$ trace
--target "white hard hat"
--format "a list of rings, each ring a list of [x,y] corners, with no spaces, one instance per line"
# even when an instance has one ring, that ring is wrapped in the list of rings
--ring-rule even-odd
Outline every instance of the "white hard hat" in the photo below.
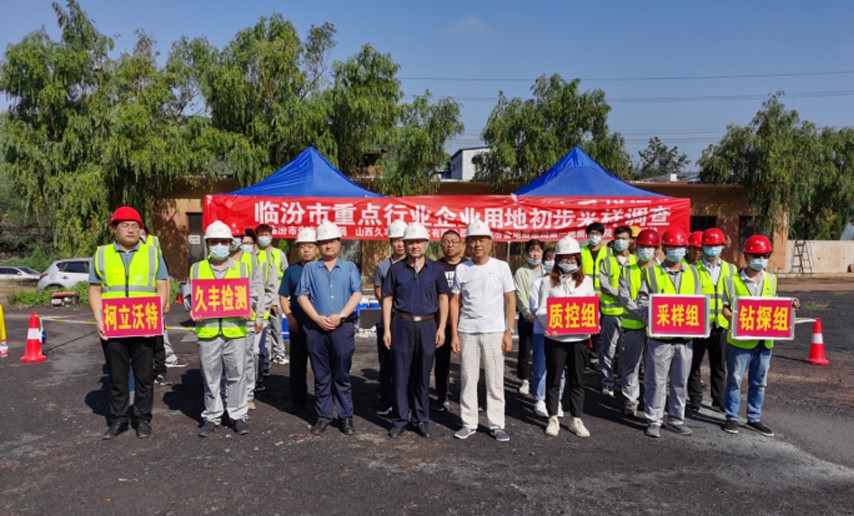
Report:
[[[388,238],[391,239],[400,238],[404,236],[404,233],[408,225],[402,220],[398,220],[393,222],[392,222],[388,228]]]
[[[581,253],[581,249],[578,241],[572,238],[567,236],[559,240],[556,245],[555,250],[555,255],[564,255],[577,254]]]
[[[317,227],[316,234],[316,238],[318,242],[329,240],[342,238],[341,231],[337,225],[329,221],[324,221]]]
[[[317,239],[317,231],[313,228],[304,228],[299,231],[295,242],[296,244],[303,243],[316,243]]]
[[[205,240],[212,239],[226,239],[231,241],[232,237],[231,229],[224,223],[218,220],[216,220],[207,227],[205,233]]]
[[[474,221],[469,224],[466,230],[466,237],[481,236],[487,236],[492,238],[492,233],[488,225],[478,219]]]
[[[417,222],[413,222],[406,226],[403,236],[403,240],[429,240],[429,234],[427,228],[422,224]]]

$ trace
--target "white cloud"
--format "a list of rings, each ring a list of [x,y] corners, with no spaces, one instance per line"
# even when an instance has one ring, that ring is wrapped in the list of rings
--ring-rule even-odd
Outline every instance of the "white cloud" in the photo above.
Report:
[[[449,24],[447,27],[448,32],[461,35],[486,34],[489,29],[486,23],[480,18],[473,16],[467,16],[458,19]]]

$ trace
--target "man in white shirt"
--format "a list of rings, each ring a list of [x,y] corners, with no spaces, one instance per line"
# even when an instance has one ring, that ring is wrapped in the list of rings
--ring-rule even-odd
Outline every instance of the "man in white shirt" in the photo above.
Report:
[[[489,257],[492,250],[492,233],[488,226],[477,219],[469,225],[466,232],[466,243],[471,259],[458,265],[451,293],[450,310],[452,333],[452,351],[461,356],[461,416],[463,427],[454,434],[456,438],[465,439],[475,433],[479,423],[477,397],[477,388],[482,355],[487,391],[487,416],[490,433],[498,442],[510,441],[505,429],[504,364],[503,353],[512,350],[512,329],[515,317],[515,286],[509,266],[506,262]]]

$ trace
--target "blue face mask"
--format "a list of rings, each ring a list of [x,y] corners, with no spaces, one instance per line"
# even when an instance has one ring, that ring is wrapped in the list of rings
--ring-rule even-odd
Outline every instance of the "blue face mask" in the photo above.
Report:
[[[272,237],[263,236],[265,237],[258,237],[258,243],[260,247],[265,248],[270,245],[272,241]]]
[[[656,249],[651,247],[645,248],[639,248],[637,252],[638,259],[643,262],[647,262],[653,260],[656,253]]]
[[[240,248],[243,252],[249,254],[253,254],[254,252],[254,245],[250,244],[245,244],[247,245],[241,245]]]
[[[754,258],[750,260],[749,265],[750,268],[757,271],[761,271],[767,268],[768,264],[768,258]]]
[[[241,241],[242,240],[238,238],[234,238],[232,239],[231,250],[232,252],[237,251],[238,248],[240,248]]]
[[[625,239],[615,239],[613,242],[613,247],[615,251],[619,252],[623,252],[629,248],[629,241]]]
[[[666,248],[666,257],[669,262],[674,263],[679,262],[683,260],[686,254],[686,248],[682,247],[675,247],[671,248]]]
[[[210,247],[210,255],[214,258],[218,260],[223,260],[229,256],[229,246],[224,244],[218,244]]]
[[[588,241],[591,246],[595,246],[600,244],[602,237],[601,235],[588,235]]]
[[[718,258],[722,252],[723,246],[703,246],[703,251],[706,256],[712,259]]]
[[[555,263],[554,260],[543,261],[543,267],[545,271],[547,273],[552,271]]]
[[[530,258],[528,258],[527,261],[529,265],[533,266],[537,266],[541,264],[542,262],[542,260],[537,260]]]

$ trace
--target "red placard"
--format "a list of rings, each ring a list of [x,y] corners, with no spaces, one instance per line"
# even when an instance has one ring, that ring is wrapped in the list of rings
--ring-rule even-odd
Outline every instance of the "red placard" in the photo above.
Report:
[[[731,337],[736,340],[790,340],[794,339],[795,326],[794,322],[795,314],[792,304],[793,299],[787,298],[738,297],[733,302],[733,314],[731,320]]]
[[[238,279],[197,279],[191,281],[192,291],[192,303],[191,314],[197,319],[244,317],[251,316],[251,310],[249,296],[249,281],[247,277]]]
[[[599,298],[595,296],[581,296],[575,297],[548,298],[547,302],[546,333],[551,334],[567,335],[578,334],[594,334],[600,331],[599,318]]]
[[[254,227],[262,223],[271,225],[275,238],[294,239],[301,228],[313,228],[325,220],[336,223],[347,240],[386,240],[388,227],[392,221],[419,222],[425,225],[432,240],[439,240],[443,232],[450,229],[461,231],[472,221],[481,220],[491,228],[494,241],[526,241],[532,238],[554,241],[566,236],[586,240],[585,227],[595,220],[606,225],[605,238],[611,238],[616,227],[623,225],[636,225],[646,228],[688,227],[690,220],[690,200],[670,197],[533,197],[506,195],[385,197],[381,198],[270,197],[223,194],[205,196],[204,226],[216,220],[235,223],[240,227]]]
[[[650,298],[648,317],[648,336],[653,337],[679,337],[683,338],[708,337],[710,333],[708,297],[700,295],[674,295],[652,294]]]
[[[102,315],[104,323],[104,334],[106,338],[137,337],[149,337],[162,335],[163,331],[162,304],[161,298],[157,296],[149,296],[145,297],[119,298],[102,299]]]

